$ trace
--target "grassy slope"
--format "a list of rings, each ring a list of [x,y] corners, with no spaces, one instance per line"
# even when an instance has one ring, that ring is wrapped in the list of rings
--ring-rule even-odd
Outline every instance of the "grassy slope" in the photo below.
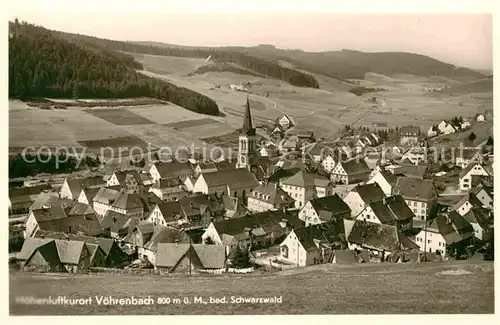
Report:
[[[388,265],[372,264],[349,266],[324,265],[272,274],[240,276],[198,277],[152,277],[101,275],[53,276],[14,273],[10,278],[10,313],[18,315],[135,314],[337,314],[446,313],[494,313],[493,263],[454,262],[439,264],[394,264]],[[68,297],[85,297],[98,295],[111,296],[115,298],[148,296],[178,298],[210,297],[237,296],[250,297],[283,296],[283,304],[229,304],[146,306],[98,306],[95,302],[90,306],[29,306],[12,303],[13,298],[20,295],[42,297],[64,295]],[[474,274],[462,275],[436,275],[441,271],[450,269],[465,269]]]

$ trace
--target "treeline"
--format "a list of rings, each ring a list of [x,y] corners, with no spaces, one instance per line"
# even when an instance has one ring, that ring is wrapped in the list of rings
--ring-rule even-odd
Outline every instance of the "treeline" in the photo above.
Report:
[[[211,48],[204,48],[168,47],[164,47],[103,39],[82,35],[59,32],[52,32],[63,38],[100,48],[112,49],[116,51],[167,56],[199,58],[207,58],[211,55],[211,59],[217,62],[228,62],[236,64],[254,73],[281,80],[296,86],[302,87],[319,88],[319,84],[313,76],[296,70],[281,66],[275,60],[271,61],[236,51]]]
[[[364,94],[374,92],[387,91],[386,89],[382,88],[373,88],[363,87],[359,86],[361,87],[354,87],[348,91],[358,96],[360,96]]]
[[[57,174],[60,173],[69,173],[77,170],[78,162],[76,158],[72,157],[66,157],[51,155],[52,156],[44,155],[32,155],[28,154],[24,155],[18,154],[20,155],[13,156],[9,158],[9,178],[14,178],[32,176],[43,173]]]
[[[24,99],[44,97],[55,98],[126,98],[149,97],[165,100],[195,112],[212,115],[219,115],[217,103],[208,97],[188,89],[176,86],[167,82],[149,77],[136,72],[135,68],[141,68],[130,56],[119,53],[112,53],[98,46],[87,47],[79,43],[66,40],[55,36],[43,27],[17,22],[10,24],[9,43],[9,97]]]

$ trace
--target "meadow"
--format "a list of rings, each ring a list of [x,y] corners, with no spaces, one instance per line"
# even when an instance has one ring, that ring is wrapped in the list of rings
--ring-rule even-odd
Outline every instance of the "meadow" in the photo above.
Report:
[[[53,275],[18,273],[10,273],[10,315],[152,315],[263,314],[273,315],[292,314],[413,314],[422,313],[451,314],[494,313],[494,279],[493,262],[461,262],[403,264],[371,264],[343,265],[327,264],[272,273],[256,273],[248,275],[196,276],[179,275],[163,276],[142,276],[102,274],[88,275]],[[83,298],[99,296],[110,296],[114,298],[124,298],[132,296],[137,298],[151,296],[155,300],[159,297],[188,298],[191,303],[143,306],[99,306],[94,299],[93,304],[84,306],[25,305],[14,302],[18,296],[48,297],[65,296],[69,298]],[[252,297],[282,297],[282,303],[270,304],[194,304],[194,297],[226,297],[229,301],[231,296]]]

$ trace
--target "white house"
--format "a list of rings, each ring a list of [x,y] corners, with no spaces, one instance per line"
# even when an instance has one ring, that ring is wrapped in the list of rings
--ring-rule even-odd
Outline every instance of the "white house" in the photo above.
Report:
[[[415,165],[418,165],[426,162],[426,149],[421,147],[414,147],[407,149],[403,154],[400,160],[404,160],[408,159],[412,163]]]
[[[247,195],[250,195],[254,188],[258,186],[259,183],[254,174],[245,168],[241,168],[237,169],[231,169],[209,173],[205,173],[200,175],[194,185],[193,192],[197,193],[222,195],[227,194],[230,196],[239,198],[246,202]]]
[[[471,123],[465,120],[463,120],[461,124],[461,129],[465,129],[469,127],[470,127],[471,124],[469,124]]]
[[[396,176],[389,172],[384,170],[379,170],[376,174],[367,181],[367,184],[370,184],[377,183],[382,190],[383,192],[386,196],[390,196],[397,181],[397,176]]]
[[[63,183],[61,187],[59,192],[61,198],[65,198],[73,200],[79,199],[78,198],[82,189],[91,189],[98,188],[102,187],[106,185],[106,183],[103,178],[99,176],[94,177],[80,178],[66,178]]]
[[[364,159],[353,159],[348,161],[339,161],[331,173],[331,181],[335,183],[349,184],[353,184],[363,182],[368,180],[370,175],[371,171],[366,163]]]
[[[472,187],[472,176],[483,176],[487,177],[490,176],[490,175],[480,163],[471,163],[464,169],[463,169],[459,175],[460,185],[460,190],[465,191],[469,191]]]
[[[296,234],[294,229],[292,230],[285,239],[280,245],[280,255],[281,259],[298,266],[303,267],[307,265],[307,253],[306,249],[302,244]]]
[[[194,185],[196,181],[196,178],[191,177],[187,177],[184,182],[184,185],[187,191],[192,192],[193,192],[194,188]]]
[[[247,205],[249,211],[256,212],[261,212],[285,208],[290,208],[294,206],[294,200],[276,183],[264,183],[255,188],[250,196],[248,196]]]
[[[478,114],[476,118],[477,121],[480,122],[484,122],[485,120],[485,119],[484,115],[480,114]]]
[[[93,200],[92,205],[94,210],[98,216],[104,216],[108,210],[110,210],[112,205],[120,195],[119,191],[107,188],[101,188],[96,195]]]
[[[481,153],[481,149],[477,148],[464,148],[463,150],[459,150],[455,158],[455,166],[457,166],[463,169],[467,167],[469,165],[474,162],[479,162],[480,164],[483,160],[483,157]]]
[[[173,202],[169,202],[155,205],[153,209],[149,215],[146,220],[154,225],[169,226],[177,226],[181,224],[182,209],[180,204],[177,200]]]
[[[336,165],[336,163],[331,154],[328,154],[321,162],[321,164],[323,168],[327,173],[331,173],[335,167]]]
[[[402,195],[408,206],[413,212],[415,215],[415,219],[420,221],[425,220],[432,210],[437,202],[437,192],[435,188],[433,180],[427,179],[420,179],[408,177],[398,177],[393,192],[394,195]]]
[[[409,125],[411,126],[405,126],[401,127],[400,132],[400,144],[403,145],[407,145],[411,146],[416,144],[418,142],[420,134],[420,128],[417,126],[413,126]]]
[[[430,138],[434,137],[438,135],[438,132],[437,127],[433,126],[431,126],[428,131],[427,133],[427,137]]]
[[[403,197],[399,195],[394,195],[375,202],[368,203],[364,209],[357,215],[355,220],[370,222],[379,224],[383,224],[395,226],[400,230],[407,230],[412,228],[415,216],[406,203]]]
[[[303,220],[306,227],[332,221],[334,219],[341,219],[350,217],[351,213],[351,210],[347,204],[336,194],[335,195],[309,200],[302,208],[299,213],[299,219]]]
[[[491,186],[487,186],[480,182],[470,191],[470,195],[472,195],[480,202],[482,207],[489,209],[493,209],[493,187]]]
[[[445,135],[455,133],[456,130],[455,129],[452,124],[449,123],[443,120],[438,126],[437,126],[440,133]]]
[[[300,208],[308,201],[313,198],[331,195],[333,186],[329,180],[319,175],[305,172],[301,170],[296,173],[296,174],[289,178],[281,181],[280,187],[295,201],[295,207]]]
[[[467,214],[463,215],[464,219],[469,222],[472,226],[474,230],[474,236],[481,240],[487,240],[487,236],[493,234],[493,216],[490,210],[484,208],[478,207],[480,208],[474,207]]]
[[[184,185],[184,184],[180,178],[174,177],[175,178],[162,179],[158,180],[150,187],[149,192],[154,193],[157,197],[163,201],[175,201],[180,199],[188,195],[188,192]]]
[[[351,211],[351,216],[356,217],[369,203],[378,201],[384,199],[385,195],[380,186],[376,182],[371,184],[359,185],[352,189],[344,198],[345,203],[350,207]]]
[[[292,122],[291,118],[286,115],[283,115],[280,119],[279,117],[278,124],[285,130],[286,130],[293,126],[293,122]]]

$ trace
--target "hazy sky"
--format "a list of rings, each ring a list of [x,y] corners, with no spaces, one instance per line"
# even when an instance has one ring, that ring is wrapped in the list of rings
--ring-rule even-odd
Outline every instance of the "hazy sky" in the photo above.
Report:
[[[251,14],[247,13],[231,14],[154,14],[141,12],[135,13],[43,12],[30,8],[10,8],[9,19],[17,18],[41,25],[48,28],[112,39],[138,41],[157,41],[175,44],[208,46],[272,44],[281,48],[298,48],[308,51],[340,50],[345,48],[370,52],[391,51],[400,51],[424,54],[457,65],[481,69],[491,69],[493,65],[492,18],[491,14],[336,14],[300,14],[294,13],[272,14]]]

